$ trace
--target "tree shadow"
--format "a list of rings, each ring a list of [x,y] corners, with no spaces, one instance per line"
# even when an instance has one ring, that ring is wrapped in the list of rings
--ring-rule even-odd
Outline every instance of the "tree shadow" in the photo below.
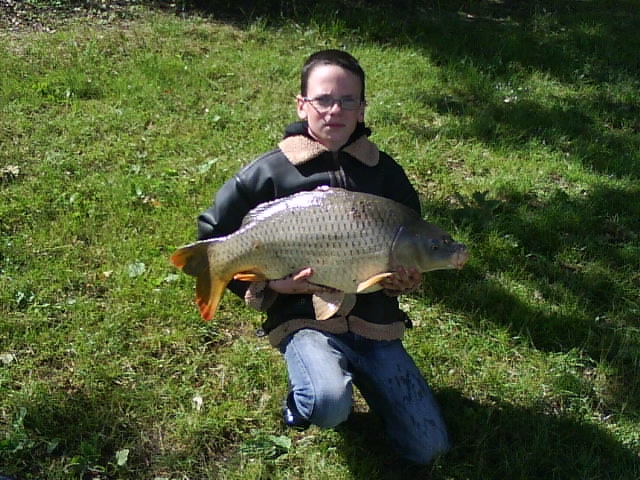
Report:
[[[240,23],[261,18],[276,28],[291,21],[304,25],[319,25],[336,38],[360,38],[363,43],[410,48],[440,67],[442,90],[411,92],[427,109],[458,121],[457,135],[491,147],[527,151],[533,141],[544,145],[553,153],[561,152],[567,161],[607,178],[637,180],[640,175],[640,107],[636,94],[640,64],[640,12],[635,1],[599,2],[546,0],[386,1],[317,2],[276,0],[261,3],[194,0],[193,5],[216,7],[213,14]],[[640,228],[640,189],[614,189],[605,181],[585,187],[582,198],[565,193],[560,176],[544,195],[498,187],[494,193],[478,192],[471,198],[457,198],[460,207],[451,211],[451,204],[429,206],[467,233],[481,256],[472,251],[472,260],[458,276],[431,274],[429,301],[441,302],[478,322],[487,320],[504,327],[542,351],[555,352],[583,351],[596,362],[605,360],[611,369],[612,408],[632,417],[640,412],[640,391],[635,380],[640,362],[640,329],[637,293],[640,289],[638,239]],[[480,458],[479,448],[467,443],[468,454],[485,469],[482,476],[469,469],[460,478],[523,478],[528,470],[517,465],[540,463],[540,478],[577,478],[591,460],[603,478],[624,478],[625,470],[609,475],[605,466],[619,454],[629,464],[628,452],[598,428],[510,406],[486,407],[471,404],[469,411],[478,417],[498,419],[498,430],[478,431],[479,441],[499,440],[499,447],[487,446],[487,459]],[[534,95],[519,95],[517,80],[535,75],[581,88],[580,96],[563,94],[539,102]],[[546,437],[541,429],[533,430],[549,445],[528,455],[524,447],[510,466],[508,436],[525,443],[530,416],[551,430]],[[540,302],[524,301],[494,278],[516,266],[526,287]],[[426,128],[419,118],[402,123],[419,139],[447,135],[436,128]],[[578,461],[564,455],[564,440],[579,447]],[[608,460],[600,462],[596,451],[598,443],[611,446]],[[490,236],[508,239],[513,248],[492,248]],[[503,476],[490,474],[492,457],[496,457]],[[564,307],[567,299],[580,307],[570,310]],[[569,476],[563,476],[565,462],[570,465]],[[583,437],[594,436],[598,442],[588,443]],[[453,404],[465,404],[459,396]]]
[[[260,2],[249,0],[186,0],[176,2],[175,6],[184,12],[193,9],[212,14],[215,18],[230,21],[241,27],[261,19],[276,27],[291,21],[306,24],[312,23],[326,27],[342,25],[344,33],[357,34],[364,41],[387,45],[419,47],[436,60],[444,64],[453,60],[472,59],[479,66],[491,66],[494,71],[505,71],[516,66],[524,66],[551,73],[559,79],[575,79],[577,74],[596,81],[620,80],[616,73],[624,73],[627,78],[631,77],[640,63],[629,43],[640,44],[640,40],[632,34],[640,22],[636,4],[631,0],[615,2],[593,2],[546,0],[456,0],[444,2],[437,0],[363,0],[314,2],[309,0],[267,0]],[[545,30],[558,34],[545,36]],[[156,6],[168,3],[156,0]]]
[[[117,466],[116,454],[118,450],[137,441],[140,431],[126,413],[113,414],[122,408],[116,404],[127,392],[117,388],[102,388],[90,390],[69,385],[69,388],[46,392],[35,392],[22,405],[19,413],[0,448],[0,471],[21,478],[50,478],[51,473],[42,470],[48,464],[57,466],[66,472],[69,478],[83,479],[116,478],[122,473]],[[139,458],[139,455],[154,455],[158,450],[151,439],[147,445],[148,451],[137,451],[128,458],[142,463],[149,458]]]
[[[455,120],[460,125],[455,134],[491,147],[527,151],[533,141],[544,145],[550,152],[563,154],[567,161],[609,179],[637,180],[640,175],[640,107],[636,94],[640,64],[640,12],[635,1],[603,2],[544,0],[379,1],[321,2],[274,0],[261,3],[240,0],[234,3],[194,0],[193,5],[214,7],[214,14],[240,23],[261,18],[276,28],[292,21],[302,25],[318,25],[334,36],[327,41],[358,37],[363,43],[410,48],[440,67],[442,90],[411,92],[426,108]],[[481,256],[472,251],[472,260],[458,276],[431,274],[438,281],[430,281],[429,299],[466,314],[473,321],[488,320],[529,341],[537,349],[550,352],[584,351],[592,360],[609,362],[615,409],[635,417],[640,409],[640,392],[634,380],[640,365],[640,329],[637,293],[640,289],[638,239],[640,228],[640,190],[611,187],[607,180],[586,187],[582,197],[566,194],[559,176],[546,192],[523,192],[500,187],[490,194],[478,192],[471,198],[457,198],[460,207],[452,211],[450,204],[429,206],[467,233]],[[517,81],[539,75],[556,83],[580,86],[581,95],[558,94],[539,101],[535,95],[519,94]],[[539,302],[524,301],[494,278],[515,267],[522,273],[521,280]],[[564,431],[573,443],[576,433],[591,434],[590,427],[538,415],[540,421]],[[402,124],[418,138],[431,139],[447,133],[426,127],[421,119],[408,119]],[[502,406],[503,410],[489,410],[509,426],[507,411],[525,425],[524,416],[537,414]],[[562,465],[548,465],[539,451],[539,460],[551,478],[562,478]],[[494,248],[490,236],[510,241],[512,248]],[[552,445],[561,450],[560,440],[550,439]],[[579,306],[570,311],[563,306],[567,303]]]
[[[630,191],[604,186],[594,186],[580,198],[567,195],[560,188],[542,201],[538,195],[505,190],[496,192],[497,199],[478,193],[471,199],[459,199],[463,204],[453,212],[442,206],[454,223],[470,233],[476,252],[469,264],[457,275],[429,274],[427,302],[443,302],[454,311],[464,312],[471,323],[488,321],[508,330],[513,338],[519,338],[539,351],[560,352],[580,351],[585,355],[586,369],[592,368],[596,362],[604,362],[609,370],[606,400],[594,399],[594,410],[605,416],[614,411],[630,419],[636,418],[640,409],[640,391],[635,380],[640,362],[640,324],[638,320],[638,305],[633,303],[640,288],[640,259],[637,233],[640,228],[640,191]],[[526,292],[517,295],[501,273],[518,271],[519,288]],[[497,239],[505,245],[491,247]]]
[[[340,429],[344,443],[342,450],[354,479],[370,480],[441,479],[504,479],[527,478],[578,480],[589,478],[620,480],[636,480],[640,474],[640,457],[613,438],[611,434],[598,426],[557,416],[550,412],[503,403],[482,404],[466,398],[459,391],[449,390],[437,394],[450,430],[452,450],[431,466],[421,467],[409,465],[400,458],[390,455],[390,447],[386,441],[380,420],[371,413],[354,413]]]
[[[520,85],[509,83],[536,73],[559,81],[583,85],[626,85],[630,92],[638,87],[636,73],[640,68],[640,39],[636,33],[640,27],[640,15],[633,1],[611,2],[593,2],[546,0],[474,0],[443,2],[437,0],[318,2],[291,0],[247,1],[185,0],[183,6],[200,8],[241,27],[259,18],[276,29],[285,24],[318,25],[337,38],[357,37],[364,42],[387,46],[410,47],[439,65],[447,91],[414,92],[415,97],[423,101],[426,107],[464,119],[465,125],[461,135],[493,145],[509,138],[524,145],[532,139],[576,157],[588,167],[604,174],[640,176],[640,164],[636,153],[640,148],[640,106],[633,95],[624,98],[596,89],[579,97],[566,96],[555,99],[551,105],[532,99],[515,101]],[[413,126],[416,136],[433,135],[421,123]]]

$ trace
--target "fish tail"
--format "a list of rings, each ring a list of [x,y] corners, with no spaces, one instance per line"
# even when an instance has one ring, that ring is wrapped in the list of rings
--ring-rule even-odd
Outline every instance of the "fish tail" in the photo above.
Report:
[[[223,278],[215,277],[213,278],[208,275],[202,275],[197,277],[196,282],[196,304],[199,309],[203,320],[208,321],[214,317],[227,285],[232,278]]]
[[[177,268],[182,269],[186,264],[190,256],[187,248],[183,247],[178,250],[172,254],[170,258],[170,262]]]
[[[208,270],[209,264],[207,250],[208,246],[208,242],[197,242],[180,248],[173,253],[170,258],[171,263],[176,267],[183,270],[183,272],[193,276],[198,276],[202,270]]]
[[[200,310],[201,316],[205,321],[211,320],[214,316],[216,312],[227,285],[231,280],[234,274],[224,275],[211,271],[209,262],[208,249],[210,242],[198,242],[178,249],[170,258],[171,263],[178,268],[182,269],[183,272],[196,277],[196,304]]]

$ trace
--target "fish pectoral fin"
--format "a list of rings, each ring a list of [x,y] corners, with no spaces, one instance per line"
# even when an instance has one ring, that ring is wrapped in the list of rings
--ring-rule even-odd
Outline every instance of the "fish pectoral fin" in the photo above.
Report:
[[[389,277],[394,274],[391,272],[386,272],[378,274],[371,277],[360,283],[357,287],[356,292],[359,293],[364,293],[368,290],[375,286],[381,281]]]
[[[233,277],[234,280],[238,280],[248,282],[256,282],[263,281],[267,279],[265,275],[260,272],[237,272]]]
[[[344,299],[345,299],[345,294],[341,291],[329,291],[327,292],[321,292],[313,294],[312,299],[315,315],[317,320],[325,320],[335,315],[340,309]]]

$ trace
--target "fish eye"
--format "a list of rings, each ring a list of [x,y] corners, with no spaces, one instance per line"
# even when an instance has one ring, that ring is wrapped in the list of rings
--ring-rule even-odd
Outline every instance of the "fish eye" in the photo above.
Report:
[[[434,240],[431,241],[430,249],[433,251],[438,250],[440,246],[440,242],[439,241],[434,239]]]

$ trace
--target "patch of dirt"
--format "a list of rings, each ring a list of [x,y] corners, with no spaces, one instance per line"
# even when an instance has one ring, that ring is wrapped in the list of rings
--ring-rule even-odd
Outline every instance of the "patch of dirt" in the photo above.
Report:
[[[61,0],[57,1],[0,0],[0,33],[47,32],[53,32],[74,18],[85,18],[97,20],[101,23],[106,23],[125,18],[135,17],[142,7],[148,7],[176,11],[176,4],[171,2],[144,0],[130,0],[110,1],[106,0],[78,1]]]
[[[50,27],[42,23],[44,19],[42,10],[27,2],[16,0],[0,0],[0,30],[5,32],[32,31],[50,31]]]

